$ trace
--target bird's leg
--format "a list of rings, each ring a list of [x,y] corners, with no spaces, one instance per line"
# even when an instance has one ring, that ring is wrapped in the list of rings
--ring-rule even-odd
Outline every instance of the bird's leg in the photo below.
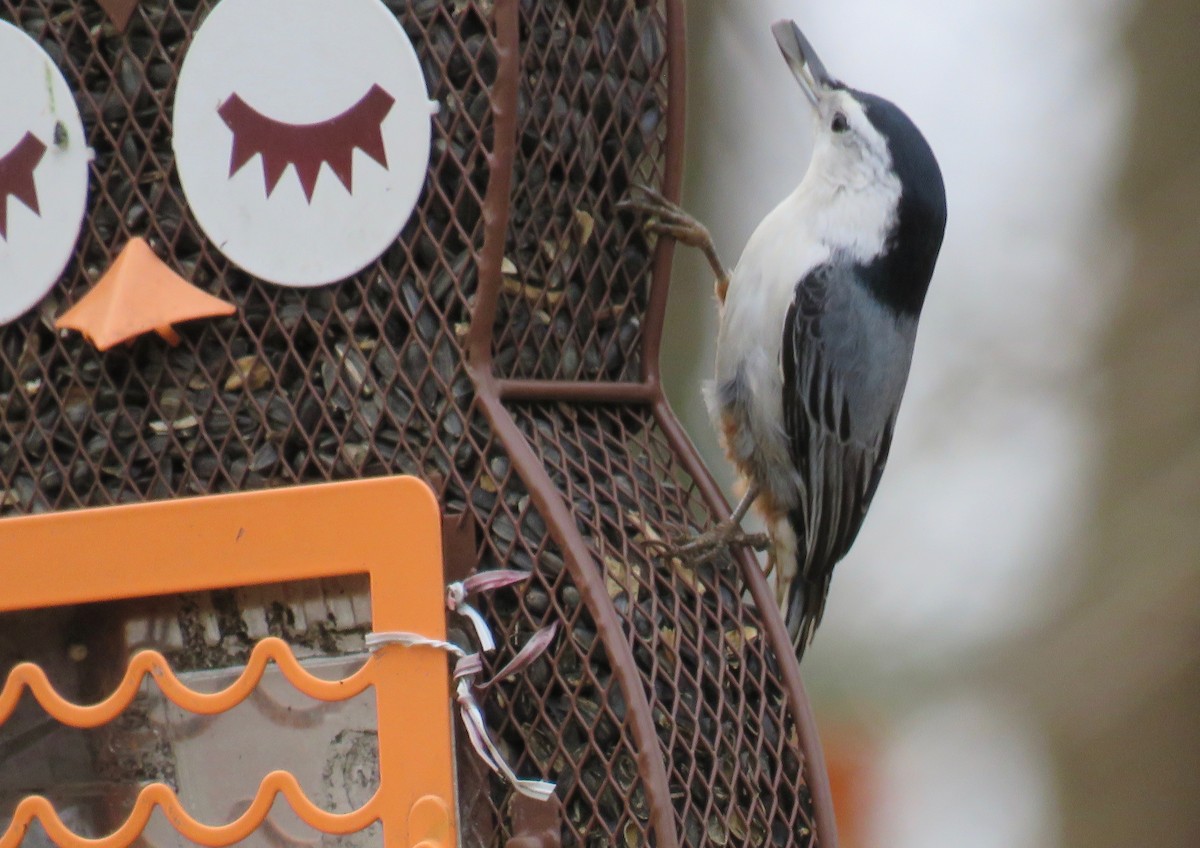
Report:
[[[641,185],[635,187],[639,195],[620,202],[618,208],[630,209],[647,217],[644,228],[653,233],[668,236],[683,244],[700,249],[714,272],[716,279],[715,289],[718,300],[723,304],[729,284],[729,274],[718,255],[711,235],[706,227],[690,214],[655,190],[647,186]]]
[[[662,549],[663,556],[679,559],[693,566],[704,563],[723,548],[733,546],[750,547],[757,551],[767,550],[770,544],[769,536],[765,533],[747,534],[741,528],[741,522],[758,496],[759,488],[755,483],[751,485],[730,516],[705,532],[682,544],[670,545],[660,542],[653,545]]]

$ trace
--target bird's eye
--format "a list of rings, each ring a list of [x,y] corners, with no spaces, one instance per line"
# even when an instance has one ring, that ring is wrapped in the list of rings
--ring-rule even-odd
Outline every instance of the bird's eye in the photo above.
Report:
[[[834,133],[845,133],[849,128],[848,120],[845,114],[838,112],[833,116],[831,127]]]

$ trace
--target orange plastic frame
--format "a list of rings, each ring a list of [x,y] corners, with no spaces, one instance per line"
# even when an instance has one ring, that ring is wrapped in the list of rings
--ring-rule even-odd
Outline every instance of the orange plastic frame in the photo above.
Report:
[[[415,477],[387,478],[0,520],[0,612],[361,573],[369,574],[373,624],[377,631],[410,631],[436,640],[445,639],[445,610],[439,508],[431,491]],[[157,805],[184,837],[207,846],[227,846],[246,837],[261,824],[279,793],[307,825],[327,833],[346,834],[380,820],[386,848],[450,848],[456,844],[450,702],[446,653],[435,648],[390,646],[374,654],[358,672],[340,681],[322,680],[306,672],[283,641],[269,637],[256,645],[241,677],[222,692],[194,693],[172,673],[161,653],[143,650],[132,659],[118,688],[102,702],[86,706],[72,704],[56,693],[39,665],[25,663],[14,668],[0,692],[0,724],[7,720],[27,687],[49,715],[72,727],[91,728],[110,721],[131,703],[145,675],[150,674],[167,698],[186,710],[205,715],[230,710],[253,692],[271,658],[299,691],[323,701],[345,700],[374,685],[377,705],[380,785],[371,800],[353,813],[333,814],[316,807],[286,770],[266,774],[249,809],[231,824],[205,825],[190,817],[170,787],[156,783],[141,790],[130,816],[113,834],[97,839],[79,837],[65,826],[46,797],[24,797],[0,840],[0,848],[16,848],[35,817],[56,844],[73,848],[124,848],[139,836]]]

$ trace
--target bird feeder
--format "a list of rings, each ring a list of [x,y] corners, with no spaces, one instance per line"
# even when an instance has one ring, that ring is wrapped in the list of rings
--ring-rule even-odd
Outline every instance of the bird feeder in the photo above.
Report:
[[[173,100],[180,71],[211,13],[239,0],[102,4],[130,13],[120,29],[100,4],[17,0],[0,6],[0,18],[23,29],[58,61],[80,108],[92,158],[88,206],[74,257],[43,306],[0,328],[0,513],[20,515],[399,475],[417,476],[435,492],[443,515],[448,575],[504,568],[528,572],[529,579],[479,602],[499,646],[489,664],[499,670],[534,633],[557,622],[558,636],[531,668],[495,684],[482,703],[492,738],[518,774],[555,781],[555,804],[536,813],[515,804],[513,786],[460,756],[456,792],[462,845],[611,846],[835,846],[836,836],[821,749],[786,634],[758,563],[747,553],[693,568],[661,558],[653,542],[705,528],[728,507],[662,394],[658,363],[673,248],[616,205],[639,183],[679,197],[684,118],[684,12],[680,0],[387,0],[353,0],[384,9],[411,43],[431,100],[429,157],[413,215],[371,260],[336,283],[280,285],[243,270],[198,218],[177,170]],[[366,580],[340,578],[162,597],[155,607],[90,607],[65,621],[0,618],[0,632],[60,633],[30,650],[66,643],[123,667],[133,642],[159,650],[177,674],[208,674],[243,665],[263,636],[281,637],[304,662],[334,661],[362,651],[371,624]],[[132,238],[144,238],[169,269],[237,308],[233,316],[181,325],[175,348],[147,335],[100,353],[78,334],[53,331],[59,303],[75,303]],[[374,132],[363,132],[343,181],[326,162],[304,172],[268,157],[223,163],[220,178],[307,215],[326,198],[332,210],[399,163],[376,146]],[[89,749],[109,782],[165,779],[175,753],[134,728],[118,726]],[[236,111],[309,126],[317,118],[264,105],[269,92],[244,92]],[[397,109],[377,96],[365,100],[387,144]],[[395,533],[386,520],[374,531],[330,515],[326,532]],[[347,111],[371,89],[345,90]],[[69,665],[82,693],[96,681]],[[355,66],[356,50],[332,51]],[[329,228],[352,229],[335,212]]]

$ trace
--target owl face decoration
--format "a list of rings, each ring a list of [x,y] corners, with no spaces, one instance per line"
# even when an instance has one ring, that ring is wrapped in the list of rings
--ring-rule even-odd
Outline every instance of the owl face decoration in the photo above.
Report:
[[[308,288],[344,279],[368,265],[395,241],[415,208],[428,169],[434,111],[416,53],[394,14],[378,0],[223,0],[212,9],[192,38],[175,90],[172,140],[181,187],[200,227],[218,250],[247,272],[276,284]],[[72,255],[85,214],[91,153],[72,91],[49,55],[21,29],[0,20],[0,88],[5,106],[0,112],[0,324],[17,318],[41,300],[58,280]]]

